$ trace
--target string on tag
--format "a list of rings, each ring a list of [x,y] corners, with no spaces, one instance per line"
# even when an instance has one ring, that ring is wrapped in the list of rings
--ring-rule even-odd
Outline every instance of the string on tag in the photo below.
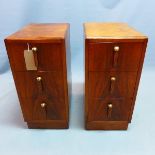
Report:
[[[27,44],[28,48],[28,52],[30,50],[30,46],[28,42]]]

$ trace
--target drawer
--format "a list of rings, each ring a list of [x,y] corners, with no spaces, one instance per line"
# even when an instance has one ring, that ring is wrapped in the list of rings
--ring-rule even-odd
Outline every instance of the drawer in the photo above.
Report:
[[[53,120],[66,119],[67,113],[66,109],[66,105],[64,95],[64,87],[62,75],[62,72],[44,72],[40,71],[38,72],[34,71],[32,72],[15,72],[14,76],[18,93],[21,103],[22,108],[24,112],[25,119],[28,120],[34,120],[51,119]]]
[[[88,77],[89,75],[89,82],[88,80],[89,90],[89,96],[94,98],[98,98],[102,99],[108,96],[116,97],[122,97],[122,96],[127,98],[132,99],[134,92],[136,80],[137,74],[137,72],[89,72]]]
[[[88,121],[127,121],[128,119],[130,110],[129,110],[131,106],[131,100],[128,100],[124,98],[110,98],[108,97],[104,99],[99,99],[89,98],[88,109]]]
[[[140,61],[142,52],[143,52],[142,47],[143,47],[143,43],[133,42],[125,42],[123,43],[92,43],[88,44],[88,58],[89,68],[88,66],[89,71],[106,71],[110,70],[123,71],[137,71],[139,66]]]
[[[28,97],[30,98],[19,97],[22,102],[22,104],[21,106],[23,110],[24,114],[25,121],[32,121],[51,120],[63,120],[67,119],[66,116],[67,116],[66,107],[64,102],[65,102],[63,97],[59,97],[43,96],[39,96],[35,97]]]
[[[52,98],[56,97],[60,97],[63,98],[64,96],[64,87],[62,75],[62,72],[45,72],[41,71],[37,72],[33,71],[34,72],[15,72],[14,78],[15,78],[16,85],[19,95],[25,98],[30,98],[28,97],[35,98],[41,95],[47,95],[51,97]]]
[[[36,50],[37,51],[33,51],[35,56],[35,60],[37,61],[37,70],[42,71],[55,71],[62,70],[62,59],[61,44],[59,43],[29,43],[29,47],[30,51],[34,46]],[[24,50],[27,50],[28,48],[27,42],[25,43],[9,43],[9,49],[10,49],[8,54],[9,54],[10,59],[12,59],[12,60],[14,71],[27,71],[26,66],[24,55]]]

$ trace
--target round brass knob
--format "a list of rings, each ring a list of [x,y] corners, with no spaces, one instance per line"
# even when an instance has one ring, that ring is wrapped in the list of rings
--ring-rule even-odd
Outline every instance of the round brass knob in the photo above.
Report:
[[[41,81],[43,79],[40,77],[35,78],[38,80],[36,81]]]
[[[32,51],[37,51],[37,49],[38,48],[34,47],[33,46]]]
[[[111,81],[115,81],[117,79],[115,77],[111,77]]]
[[[41,103],[41,107],[44,108],[46,105],[46,103]]]
[[[113,105],[112,104],[108,104],[108,108],[112,108]]]
[[[115,52],[119,51],[120,47],[119,49],[119,46],[114,46],[114,50]]]

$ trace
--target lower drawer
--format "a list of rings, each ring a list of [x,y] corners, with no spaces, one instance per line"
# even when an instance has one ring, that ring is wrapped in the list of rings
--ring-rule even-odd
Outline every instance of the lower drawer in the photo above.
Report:
[[[88,113],[87,120],[90,121],[128,121],[129,113],[130,113],[130,109],[132,102],[132,100],[131,99],[123,98],[112,98],[108,97],[103,99],[98,99],[90,98],[88,101]]]
[[[24,98],[20,97],[21,105],[23,111],[23,115],[25,119],[25,121],[38,121],[55,120],[66,120],[67,118],[67,113],[65,105],[64,99],[59,97],[60,98],[56,97],[53,98],[49,96],[45,97],[39,96],[41,97],[31,98]]]

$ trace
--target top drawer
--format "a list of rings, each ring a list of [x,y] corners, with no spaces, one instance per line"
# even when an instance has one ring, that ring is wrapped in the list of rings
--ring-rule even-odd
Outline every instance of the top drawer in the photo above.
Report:
[[[37,70],[42,71],[50,71],[54,70],[55,71],[62,70],[62,57],[61,44],[59,43],[27,43],[9,43],[8,48],[8,53],[9,57],[12,61],[12,65],[15,71],[27,71],[26,66],[24,55],[24,50],[27,50],[28,48],[28,44],[30,51],[34,46],[36,50],[35,52],[34,50],[35,59],[37,62]]]
[[[104,42],[106,43],[100,42],[102,43],[92,43],[88,44],[88,55],[89,71],[107,71],[111,70],[126,71],[137,71],[139,66],[140,61],[142,52],[143,52],[142,49],[143,43],[137,42],[130,42],[118,43]]]

